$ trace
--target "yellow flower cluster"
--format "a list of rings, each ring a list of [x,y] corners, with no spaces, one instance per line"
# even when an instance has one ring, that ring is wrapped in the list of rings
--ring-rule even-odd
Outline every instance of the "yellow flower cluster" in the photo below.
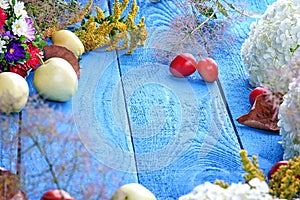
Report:
[[[293,159],[289,160],[287,165],[281,165],[273,175],[271,179],[268,184],[269,188],[269,193],[277,198],[290,200],[294,199],[298,199],[300,196],[300,156],[298,157],[294,157]],[[245,172],[248,172],[244,176],[245,182],[247,183],[254,178],[258,178],[262,181],[267,181],[265,175],[262,170],[259,170],[259,168],[257,156],[252,156],[252,162],[248,157],[247,150],[241,150],[240,153],[242,163],[242,167]],[[229,184],[224,182],[216,179],[215,184],[223,188],[228,188]]]
[[[294,198],[299,197],[300,185],[300,157],[294,157],[293,159],[289,160],[287,165],[281,165],[279,169],[274,173],[271,180],[269,184],[270,192],[272,194],[282,199],[287,199],[289,200]]]
[[[259,167],[258,160],[257,156],[252,156],[252,163],[251,161],[248,157],[247,151],[245,150],[241,150],[240,153],[242,165],[243,170],[248,173],[244,175],[245,182],[247,182],[247,183],[254,178],[257,178],[261,180],[261,181],[265,181],[266,180],[265,175],[262,170],[259,170]]]
[[[124,12],[128,5],[129,0],[123,0],[121,4],[118,0],[115,0],[113,10],[113,14],[105,17],[103,10],[96,6],[96,16],[90,15],[88,19],[79,29],[74,32],[79,38],[83,44],[86,51],[88,51],[107,46],[106,50],[108,51],[116,49],[121,50],[128,48],[127,54],[132,54],[133,50],[138,46],[143,46],[147,37],[147,33],[145,23],[145,18],[142,18],[138,24],[135,24],[134,19],[139,9],[136,3],[136,0],[133,0],[131,9],[128,14],[126,19],[121,16]],[[118,45],[123,42],[122,46]]]

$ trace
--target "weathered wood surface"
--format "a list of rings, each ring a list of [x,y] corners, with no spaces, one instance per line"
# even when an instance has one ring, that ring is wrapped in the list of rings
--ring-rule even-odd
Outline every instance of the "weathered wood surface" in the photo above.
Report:
[[[178,10],[173,0],[161,0],[157,5],[147,0],[136,0],[140,8],[138,19],[145,15],[149,37],[144,47],[137,48],[132,55],[125,55],[125,51],[117,51],[105,52],[102,48],[86,54],[80,63],[82,68],[78,91],[71,101],[64,103],[49,103],[58,107],[68,114],[73,115],[76,131],[84,146],[89,152],[95,166],[109,168],[106,179],[106,196],[110,196],[115,189],[121,184],[136,182],[140,183],[153,192],[159,200],[173,200],[190,191],[196,186],[206,181],[213,182],[217,179],[233,182],[242,181],[242,173],[239,152],[241,148],[245,148],[251,155],[258,155],[261,168],[267,171],[274,163],[282,158],[282,150],[278,142],[282,138],[274,133],[248,128],[237,123],[235,119],[249,111],[250,107],[248,102],[249,86],[243,67],[240,55],[241,44],[247,36],[250,24],[255,19],[248,19],[232,27],[230,35],[235,39],[230,43],[231,48],[221,50],[212,56],[219,65],[219,83],[206,84],[197,73],[187,78],[182,79],[173,77],[168,70],[168,63],[158,61],[154,55],[155,47],[153,45],[157,36],[170,22]],[[39,161],[40,155],[33,151],[31,155],[23,158],[24,166],[28,167],[27,173],[42,171],[45,167],[45,163]],[[247,0],[247,10],[263,12],[272,1]],[[1,166],[7,166],[7,159],[1,154]],[[113,1],[107,3],[103,1],[101,6],[108,10]],[[35,93],[30,76],[28,80],[33,93]],[[31,199],[36,199],[42,194],[32,194]],[[45,184],[44,188],[51,188],[52,184]],[[89,171],[91,178],[94,172]],[[61,146],[54,151],[59,151]]]

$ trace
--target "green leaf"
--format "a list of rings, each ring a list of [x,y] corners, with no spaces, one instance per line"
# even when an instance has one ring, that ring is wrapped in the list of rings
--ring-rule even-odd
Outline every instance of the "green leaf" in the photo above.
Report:
[[[25,49],[23,50],[27,50],[28,49],[28,45],[26,44],[21,44],[21,46]]]
[[[204,7],[204,8],[199,10],[200,13],[205,16],[209,18],[217,19],[217,17],[213,8],[211,7]]]
[[[218,0],[217,5],[218,10],[222,13],[220,14],[224,15],[225,17],[229,17],[229,15],[222,3],[221,4]]]
[[[22,35],[19,39],[19,41],[23,43],[24,42],[26,41],[26,37]]]
[[[31,56],[32,55],[28,52],[25,52],[25,58],[24,56],[25,60],[28,60]]]

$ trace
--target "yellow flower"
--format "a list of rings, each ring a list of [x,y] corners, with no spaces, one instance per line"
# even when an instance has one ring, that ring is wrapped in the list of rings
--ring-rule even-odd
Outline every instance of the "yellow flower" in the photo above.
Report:
[[[88,51],[108,45],[106,49],[108,51],[116,49],[124,49],[129,48],[126,54],[131,54],[136,47],[140,45],[144,45],[146,39],[148,34],[147,33],[145,23],[145,18],[142,18],[137,26],[134,19],[139,9],[136,3],[136,0],[133,0],[132,5],[127,17],[121,16],[124,12],[128,6],[129,0],[123,0],[121,4],[118,0],[115,0],[113,9],[113,13],[109,16],[105,17],[104,13],[102,9],[96,6],[96,11],[97,15],[95,16],[90,15],[88,19],[75,33],[83,43],[85,47],[86,51]],[[123,40],[123,45],[119,47],[119,43]]]

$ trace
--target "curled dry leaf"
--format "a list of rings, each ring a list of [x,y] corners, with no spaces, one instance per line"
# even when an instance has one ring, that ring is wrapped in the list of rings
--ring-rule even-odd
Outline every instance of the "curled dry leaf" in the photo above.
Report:
[[[80,66],[78,60],[74,54],[73,53],[73,52],[64,47],[56,45],[48,45],[50,46],[46,46],[43,48],[44,54],[44,60],[48,60],[50,58],[55,57],[59,57],[64,59],[68,61],[72,66],[76,73],[78,78],[80,77]]]
[[[10,199],[17,195],[19,191],[19,180],[16,174],[14,174],[8,170],[4,169],[5,168],[0,168],[0,199]]]
[[[243,115],[237,119],[238,122],[244,125],[254,128],[265,130],[277,131],[280,129],[277,124],[278,122],[278,116],[277,116],[273,106],[274,105],[272,101],[270,101],[270,99],[267,94],[262,94],[257,97],[255,102],[251,110],[247,114]]]

